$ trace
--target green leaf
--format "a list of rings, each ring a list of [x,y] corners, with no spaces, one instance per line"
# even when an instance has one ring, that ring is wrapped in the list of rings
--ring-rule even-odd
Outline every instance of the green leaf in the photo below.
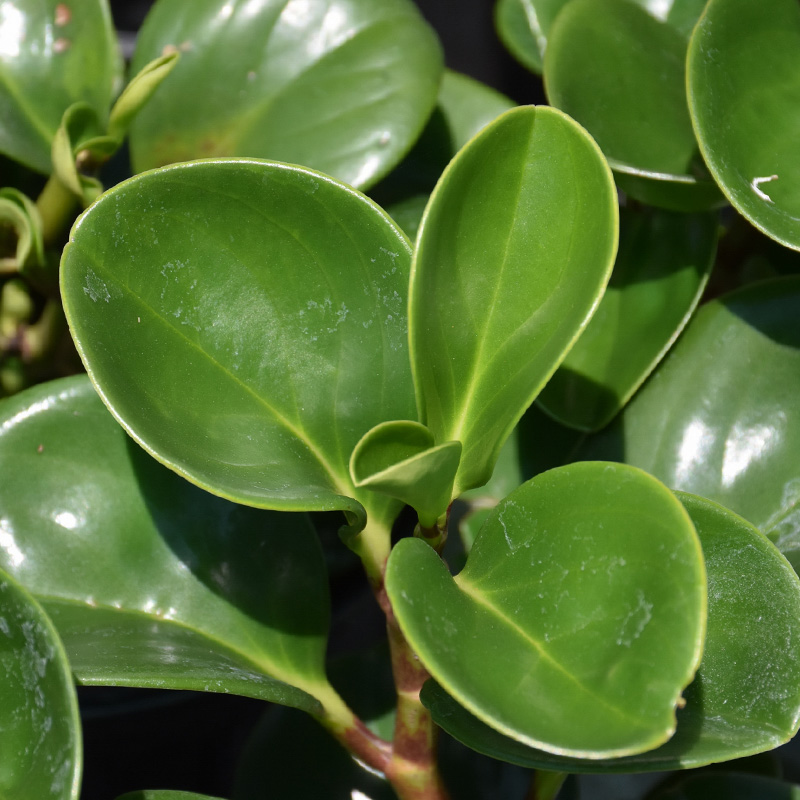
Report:
[[[75,225],[61,265],[65,311],[88,371],[115,416],[151,454],[198,485],[237,502],[285,510],[345,510],[358,525],[364,525],[362,500],[379,521],[392,520],[400,504],[353,487],[348,468],[350,453],[363,434],[381,421],[416,417],[407,348],[406,298],[410,255],[408,242],[387,216],[362,195],[328,177],[301,168],[255,161],[235,160],[178,165],[136,177],[104,195]]]
[[[423,425],[409,420],[382,423],[366,433],[354,449],[350,463],[351,476],[356,488],[365,488],[394,497],[413,507],[417,511],[421,526],[428,528],[433,527],[449,506],[462,448],[460,442],[448,442],[435,447],[432,433]]]
[[[488,481],[503,443],[528,405],[547,381],[585,325],[600,298],[612,266],[617,244],[617,199],[609,169],[593,141],[573,121],[554,109],[526,107],[509,111],[475,137],[449,165],[430,200],[419,235],[411,278],[410,319],[411,353],[421,419],[433,432],[437,443],[460,440],[464,447],[455,494]]]
[[[66,109],[77,102],[84,102],[93,108],[101,120],[105,120],[122,67],[108,3],[104,0],[88,0],[65,2],[42,0],[36,3],[4,3],[0,11],[0,151],[42,173],[51,172],[51,144]]]
[[[712,182],[703,176],[697,161],[697,149],[684,89],[686,38],[682,33],[628,0],[572,0],[558,17],[550,33],[544,72],[549,101],[584,125],[594,137],[615,171],[633,178],[622,186],[636,196],[644,185],[646,202],[660,202],[671,208],[696,210],[705,198],[711,206],[722,200]],[[657,182],[651,188],[641,182],[644,177]]]
[[[686,706],[679,710],[675,736],[656,750],[620,759],[596,761],[571,759],[529,748],[496,732],[472,716],[438,686],[427,683],[421,696],[436,720],[449,733],[480,752],[529,767],[576,772],[634,772],[696,767],[769,750],[788,740],[797,732],[800,718],[800,581],[772,544],[750,524],[728,510],[703,498],[680,493],[679,498],[689,513],[700,537],[708,575],[708,623],[703,658],[694,681],[685,692]]]
[[[29,267],[36,268],[42,266],[45,260],[41,218],[35,204],[23,193],[13,188],[1,188],[0,193],[0,235],[5,228],[11,230],[16,241],[13,247],[13,254],[0,254],[0,274],[10,267],[23,272]]]
[[[86,376],[41,385],[2,403],[0,415],[0,566],[14,574],[46,607],[65,642],[77,680],[88,685],[121,685],[231,692],[293,705],[318,713],[329,688],[323,669],[329,615],[326,574],[320,547],[304,515],[268,513],[233,504],[203,492],[155,462],[124,434],[100,401]]]
[[[80,788],[82,745],[77,699],[64,649],[48,617],[35,600],[15,580],[0,570],[0,682],[2,686],[0,697],[0,795],[6,800],[77,800]],[[6,550],[10,544],[5,530],[0,523],[0,548]]]
[[[706,585],[702,554],[691,520],[675,497],[653,478],[633,468],[599,462],[558,468],[532,479],[510,495],[493,512],[474,543],[465,568],[454,580],[433,550],[417,538],[399,541],[388,562],[386,587],[401,629],[427,669],[457,700],[487,724],[525,744],[558,754],[599,759],[646,751],[669,739],[675,728],[675,707],[700,662],[705,628]]]
[[[350,0],[346,5],[327,0],[316,3],[288,3],[284,0],[221,5],[217,0],[197,0],[189,6],[182,0],[159,0],[150,12],[139,35],[133,66],[137,70],[158,56],[181,50],[182,58],[171,77],[134,122],[131,133],[132,162],[137,171],[188,159],[211,156],[254,156],[307,165],[360,188],[373,183],[399,162],[419,135],[435,103],[442,67],[442,53],[435,36],[410,0]]]
[[[800,427],[800,334],[796,320],[800,319],[800,277],[789,277],[756,283],[702,306],[669,356],[615,424],[580,450],[580,458],[608,458],[623,461],[647,470],[669,486],[710,498],[735,511],[767,534],[796,567],[800,567]]]
[[[732,773],[727,774],[710,772],[705,774],[689,776],[668,790],[656,793],[651,800],[751,800],[756,797],[760,800],[800,800],[800,787],[786,782],[761,776]]]
[[[689,49],[687,67],[689,106],[700,149],[711,173],[735,208],[760,230],[789,247],[800,250],[800,165],[797,158],[797,143],[800,136],[800,65],[797,54],[800,44],[800,8],[795,0],[775,0],[766,4],[759,0],[711,0],[693,35]]]
[[[145,790],[125,794],[117,798],[117,800],[220,800],[219,798],[188,792],[169,790]]]
[[[543,408],[562,423],[581,430],[596,430],[606,425],[629,400],[673,344],[687,323],[702,295],[713,263],[717,237],[717,220],[714,214],[687,215],[649,209],[623,210],[621,216],[620,246],[611,280],[592,320],[537,400]]]
[[[109,155],[117,145],[102,133],[102,125],[95,110],[87,104],[81,102],[70,106],[65,112],[61,123],[54,137],[52,152],[53,170],[60,182],[76,196],[85,207],[95,201],[103,191],[101,183],[96,178],[82,174],[79,170],[76,159],[78,153],[89,142],[107,151]]]

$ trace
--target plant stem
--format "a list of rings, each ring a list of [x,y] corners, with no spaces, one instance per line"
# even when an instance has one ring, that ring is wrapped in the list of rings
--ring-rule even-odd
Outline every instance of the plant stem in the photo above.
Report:
[[[359,558],[364,568],[372,588],[377,597],[383,584],[383,578],[391,547],[391,527],[384,524],[379,520],[369,518],[364,529],[355,536],[347,539],[347,545]]]
[[[78,199],[53,173],[48,180],[37,200],[36,205],[42,220],[42,232],[45,248],[51,248],[60,245],[65,232],[74,220],[75,214],[78,209]]]
[[[553,772],[542,770],[536,770],[528,795],[525,800],[555,800],[569,773],[559,772]]]

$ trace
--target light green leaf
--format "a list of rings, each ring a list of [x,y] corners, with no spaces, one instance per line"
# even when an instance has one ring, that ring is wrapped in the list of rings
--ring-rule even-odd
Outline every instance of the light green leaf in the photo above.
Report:
[[[702,295],[713,263],[717,238],[717,220],[714,214],[690,215],[651,210],[622,210],[620,247],[609,285],[593,318],[539,397],[538,402],[549,413],[564,424],[583,430],[596,430],[606,425],[629,400],[673,344],[687,323]]]
[[[549,471],[524,484],[495,509],[478,536],[463,571],[453,580],[434,551],[419,539],[404,539],[392,550],[385,584],[401,629],[432,676],[463,705],[490,726],[523,743],[555,754],[597,759],[647,751],[667,740],[675,730],[675,709],[700,660],[705,630],[706,586],[702,552],[689,516],[672,494],[652,477],[632,468],[599,462],[573,465]]]
[[[451,162],[431,198],[420,230],[411,278],[410,321],[411,353],[421,419],[433,432],[437,443],[460,440],[464,448],[454,494],[487,482],[506,437],[588,322],[609,277],[617,243],[617,200],[610,172],[594,142],[570,119],[554,109],[525,107],[507,112],[486,128]]]
[[[90,142],[111,154],[117,145],[102,133],[101,123],[95,110],[86,103],[77,103],[66,109],[61,123],[54,137],[52,150],[53,170],[61,183],[75,195],[85,208],[95,201],[103,191],[101,183],[96,178],[82,174],[79,170],[76,160],[78,152]]]
[[[217,0],[159,0],[150,12],[139,35],[132,67],[137,70],[161,55],[181,50],[182,58],[169,80],[136,119],[131,132],[132,161],[137,171],[194,158],[213,156],[253,156],[306,165],[359,187],[372,184],[401,160],[418,136],[434,106],[442,68],[442,53],[435,36],[411,0],[349,0],[345,4],[328,0],[312,3],[282,0],[221,5]]]
[[[796,567],[800,567],[800,411],[797,400],[800,393],[800,277],[787,277],[754,284],[702,306],[669,356],[615,424],[604,433],[588,441],[579,452],[581,458],[607,458],[624,461],[649,471],[669,486],[710,498],[737,512],[769,536]]]
[[[66,655],[52,624],[38,603],[10,576],[0,571],[0,732],[0,795],[6,800],[77,800],[80,790],[82,746],[77,699]],[[0,518],[0,547],[7,550],[8,540]]]
[[[51,144],[66,109],[77,102],[88,103],[102,121],[106,119],[122,66],[107,0],[85,0],[65,3],[54,0],[43,0],[35,3],[5,2],[0,8],[0,142],[0,151],[42,173],[51,172]]]
[[[711,173],[735,208],[760,230],[788,247],[800,250],[800,165],[797,158],[797,144],[800,139],[800,60],[796,57],[800,47],[800,8],[795,0],[711,0],[692,37],[687,60],[687,79],[689,106],[700,149]]]
[[[104,407],[86,376],[41,385],[2,403],[0,415],[0,566],[12,573],[43,603],[63,638],[77,679],[87,685],[121,685],[231,692],[301,707],[316,713],[330,690],[323,670],[329,616],[326,573],[320,547],[304,515],[268,513],[232,504],[202,491],[161,466],[130,440]]]
[[[10,228],[16,240],[14,255],[0,259],[0,274],[11,269],[22,271],[31,268],[41,267],[44,263],[44,249],[41,218],[34,202],[21,192],[13,188],[1,188],[0,193],[0,228]]]
[[[406,298],[410,255],[409,243],[388,217],[364,196],[326,176],[300,168],[246,159],[183,164],[139,176],[106,193],[75,225],[61,265],[65,310],[81,355],[105,402],[134,438],[161,461],[204,488],[240,503],[285,510],[345,510],[357,526],[365,524],[361,500],[380,523],[390,524],[400,504],[352,486],[348,467],[351,451],[364,433],[382,421],[416,417],[407,348]]]
[[[686,707],[679,709],[677,731],[671,739],[656,750],[614,760],[591,761],[566,758],[530,748],[496,732],[475,718],[432,682],[426,685],[422,697],[437,721],[446,731],[480,752],[525,766],[573,772],[634,772],[691,768],[771,750],[796,734],[800,718],[800,583],[788,564],[769,541],[752,526],[728,510],[700,497],[679,493],[679,498],[689,513],[700,537],[708,575],[708,623],[703,658],[695,679],[685,692]]]
[[[664,204],[667,208],[695,210],[703,205],[719,205],[722,199],[712,182],[703,176],[686,100],[684,84],[686,36],[629,0],[572,0],[557,18],[550,33],[544,71],[549,102],[572,116],[593,135],[614,170],[623,178],[622,188],[637,196],[644,187],[643,201]],[[647,177],[655,183],[652,187],[641,181]]]

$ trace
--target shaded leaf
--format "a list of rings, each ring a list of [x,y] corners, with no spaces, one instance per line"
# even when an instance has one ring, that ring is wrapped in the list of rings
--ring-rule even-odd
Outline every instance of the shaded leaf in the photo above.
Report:
[[[221,799],[189,792],[170,790],[144,790],[125,794],[117,798],[117,800],[219,800]]]
[[[77,800],[80,788],[82,746],[77,699],[66,655],[52,624],[38,603],[10,576],[0,570],[0,680],[2,687],[0,698],[0,793],[5,800]],[[0,525],[0,548],[8,548],[8,538]]]
[[[66,644],[74,673],[82,684],[121,685],[231,692],[298,706],[315,713],[331,692],[323,671],[328,622],[327,578],[319,546],[305,516],[264,512],[233,504],[197,489],[150,458],[126,436],[100,401],[85,375],[36,387],[0,405],[0,469],[5,477],[0,488],[0,565],[15,575],[46,607]]]
[[[44,264],[44,249],[41,218],[34,202],[16,188],[1,188],[0,193],[0,234],[4,229],[10,229],[15,240],[13,247],[13,256],[10,252],[0,254],[0,274],[12,267],[16,270],[24,271],[28,268],[37,268]]]
[[[705,624],[705,573],[699,543],[688,515],[671,493],[649,475],[624,466],[593,462],[552,470],[524,484],[495,509],[477,537],[464,570],[453,580],[433,550],[419,540],[403,539],[394,549],[388,563],[386,587],[401,628],[431,675],[483,722],[525,744],[560,754],[600,759],[649,750],[668,739],[675,729],[675,707],[700,662]]]
[[[751,775],[716,773],[710,773],[689,776],[674,787],[654,795],[652,800],[750,800],[754,798],[761,800],[800,800],[800,787],[790,783],[765,777]]]
[[[617,245],[617,201],[609,170],[593,141],[570,119],[554,109],[526,107],[507,112],[487,127],[460,152],[443,175],[426,210],[415,251],[410,293],[410,334],[412,361],[421,419],[433,432],[437,443],[460,440],[464,448],[454,495],[488,481],[504,440],[587,323],[608,279]]]

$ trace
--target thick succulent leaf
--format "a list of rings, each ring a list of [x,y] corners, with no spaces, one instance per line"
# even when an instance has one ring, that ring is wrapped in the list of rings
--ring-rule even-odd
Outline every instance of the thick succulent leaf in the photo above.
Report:
[[[734,773],[709,773],[689,776],[674,786],[653,795],[652,800],[751,800],[756,797],[760,800],[800,800],[800,786],[763,776]]]
[[[410,248],[404,236],[378,207],[349,187],[300,167],[237,159],[180,165],[139,176],[106,193],[75,225],[61,265],[64,306],[81,355],[105,402],[134,438],[161,461],[208,490],[245,504],[289,510],[344,510],[364,521],[360,497],[378,517],[392,518],[399,503],[353,487],[347,468],[351,451],[363,434],[381,421],[416,417],[408,357],[406,303]]]
[[[670,208],[680,208],[684,202],[694,209],[707,197],[716,205],[719,196],[711,181],[701,179],[695,162],[697,149],[686,100],[684,82],[687,41],[682,33],[628,0],[572,0],[558,17],[550,34],[545,65],[545,83],[550,103],[572,116],[592,134],[615,170],[635,178],[622,186],[636,195],[642,179],[651,177],[656,184],[642,199],[652,203],[661,200]]]
[[[702,307],[662,366],[608,431],[588,441],[579,452],[581,458],[606,458],[628,462],[648,471],[671,487],[710,498],[740,514],[768,535],[795,566],[800,566],[800,414],[797,399],[800,393],[800,278],[791,277],[756,283]]]
[[[34,202],[18,190],[10,187],[0,189],[0,232],[4,229],[11,230],[16,241],[13,247],[13,253],[0,253],[0,274],[11,268],[24,272],[29,267],[40,267],[44,262],[44,249],[41,218]]]
[[[554,469],[527,482],[497,506],[477,537],[464,569],[454,580],[434,551],[419,539],[400,540],[388,562],[386,586],[401,629],[433,677],[483,722],[523,743],[562,755],[599,759],[650,750],[670,737],[675,729],[675,709],[700,660],[705,629],[706,584],[702,553],[692,523],[678,500],[655,479],[633,468],[599,462]]]
[[[156,462],[130,440],[108,412],[85,376],[44,384],[3,402],[0,410],[0,566],[12,573],[45,605],[65,642],[76,677],[84,684],[107,684],[233,692],[320,711],[318,701],[329,690],[323,667],[329,614],[325,568],[319,545],[304,515],[270,513],[232,504],[198,489]]]
[[[571,759],[529,748],[487,727],[433,682],[426,684],[422,696],[438,724],[461,741],[483,753],[529,767],[576,772],[634,772],[691,768],[770,750],[794,736],[800,723],[800,583],[790,566],[770,542],[751,525],[728,510],[703,498],[680,493],[679,497],[689,513],[700,537],[708,576],[708,622],[703,658],[694,681],[685,692],[686,706],[679,710],[676,734],[658,749],[626,758],[598,761]]]
[[[0,743],[0,795],[6,800],[77,800],[80,788],[82,746],[77,698],[65,652],[52,624],[43,610],[23,587],[5,573],[0,571]],[[0,525],[0,547],[6,548],[9,539]]]
[[[797,143],[800,138],[800,60],[796,57],[800,47],[800,8],[795,0],[711,0],[691,39],[687,65],[689,105],[700,148],[712,174],[730,201],[750,222],[770,236],[789,247],[800,250],[800,165],[797,158]]]
[[[159,0],[150,12],[139,35],[133,66],[137,70],[158,56],[180,49],[182,58],[169,80],[137,118],[131,132],[132,160],[137,171],[188,159],[212,156],[253,156],[307,165],[359,187],[371,184],[397,164],[419,135],[435,104],[443,58],[435,36],[410,0],[324,0],[312,3],[301,0],[267,0],[255,3],[196,0],[189,6],[182,0]]]
[[[713,264],[717,238],[717,220],[714,214],[690,215],[643,209],[622,211],[619,250],[609,285],[592,320],[538,398],[539,404],[562,423],[581,430],[596,430],[606,425],[629,400],[669,349],[685,326],[699,301]]]
[[[51,144],[66,109],[77,102],[84,102],[91,106],[101,119],[106,119],[121,68],[113,26],[107,0],[82,0],[78,2],[61,2],[46,0],[34,3],[11,0],[0,5],[0,151],[40,172],[47,173],[51,170]]]
[[[351,478],[358,488],[367,488],[401,500],[416,509],[423,527],[432,527],[448,508],[462,448],[460,442],[450,442],[436,446],[431,432],[425,426],[413,421],[392,421],[380,424],[366,433],[353,450],[350,462]]]
[[[432,196],[420,230],[412,271],[409,325],[413,366],[421,419],[433,432],[437,442],[461,441],[464,447],[455,494],[488,481],[503,442],[587,323],[610,274],[617,243],[617,200],[609,169],[592,139],[568,117],[551,108],[524,107],[507,112],[473,139],[449,165]]]

